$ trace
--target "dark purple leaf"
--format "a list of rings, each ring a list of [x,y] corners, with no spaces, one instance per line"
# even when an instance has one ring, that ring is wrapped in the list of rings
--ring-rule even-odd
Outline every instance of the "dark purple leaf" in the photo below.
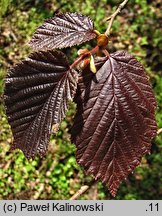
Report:
[[[30,43],[31,47],[32,47],[37,50],[43,50],[59,48],[70,47],[76,45],[81,44],[92,39],[96,37],[96,34],[94,33],[92,20],[88,17],[81,14],[75,13],[65,13],[63,14],[59,14],[52,18],[45,21],[45,23],[36,30]]]
[[[136,166],[140,164],[141,159],[144,154],[150,152],[151,140],[156,134],[157,127],[155,120],[155,114],[156,102],[148,79],[141,64],[131,55],[123,51],[118,51],[109,56],[110,57],[97,72],[95,75],[90,72],[88,67],[83,71],[82,75],[79,79],[79,87],[76,99],[78,109],[72,129],[72,139],[77,147],[77,160],[79,164],[83,165],[88,174],[93,174],[96,179],[101,179],[109,188],[112,195],[115,196],[118,187],[122,180],[126,178],[130,172],[134,170]]]
[[[56,130],[60,122],[63,119],[68,108],[68,104],[73,98],[76,90],[78,77],[76,71],[70,69],[66,56],[62,52],[54,51],[49,51],[47,52],[39,52],[31,54],[28,58],[20,63],[10,70],[6,78],[6,84],[4,98],[9,123],[10,123],[14,138],[14,142],[11,149],[19,148],[22,150],[27,158],[33,158],[36,154],[43,155],[46,151],[53,123]]]

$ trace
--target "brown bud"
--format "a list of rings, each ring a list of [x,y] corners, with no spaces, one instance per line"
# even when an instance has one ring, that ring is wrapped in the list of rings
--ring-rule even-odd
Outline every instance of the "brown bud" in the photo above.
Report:
[[[108,37],[104,34],[102,34],[98,36],[97,39],[97,44],[99,47],[103,47],[108,45]]]
[[[89,52],[89,50],[85,48],[83,49],[79,49],[77,53],[79,56]]]
[[[82,60],[79,66],[82,70],[83,69],[90,63],[90,58],[84,58],[86,59]]]

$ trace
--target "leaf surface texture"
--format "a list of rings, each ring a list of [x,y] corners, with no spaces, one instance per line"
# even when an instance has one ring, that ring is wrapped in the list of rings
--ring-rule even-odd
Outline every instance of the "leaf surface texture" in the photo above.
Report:
[[[50,19],[46,20],[44,24],[38,28],[34,34],[30,43],[31,47],[32,47],[37,50],[45,50],[50,49],[61,48],[70,47],[76,45],[81,44],[92,39],[96,37],[96,35],[93,30],[93,21],[88,17],[78,13],[62,13],[64,14],[59,14],[54,17]]]
[[[36,52],[32,54],[25,60],[15,66],[16,67],[11,68],[6,78],[4,98],[8,120],[11,126],[14,138],[14,142],[11,149],[19,148],[22,150],[27,158],[32,158],[36,155],[42,155],[46,152],[51,132],[52,124],[56,130],[60,122],[63,119],[68,108],[69,101],[72,101],[77,87],[78,76],[76,71],[70,68],[66,57],[62,52],[54,51],[42,51],[40,52]]]
[[[135,168],[140,162],[143,155],[150,152],[151,140],[156,134],[157,126],[156,127],[155,116],[156,102],[148,79],[142,66],[133,56],[123,51],[119,51],[110,55],[110,58],[106,60],[102,59],[100,61],[102,64],[95,75],[91,73],[89,67],[84,70],[79,78],[78,89],[76,98],[77,108],[77,112],[74,120],[74,124],[71,130],[73,142],[76,144],[77,150],[77,160],[85,169],[88,174],[92,174],[97,179],[101,179],[109,188],[112,195],[115,196],[118,186]]]

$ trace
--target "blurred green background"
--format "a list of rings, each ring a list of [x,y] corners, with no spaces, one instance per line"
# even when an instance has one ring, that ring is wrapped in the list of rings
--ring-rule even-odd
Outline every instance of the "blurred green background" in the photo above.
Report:
[[[2,102],[2,97],[4,86],[4,77],[10,67],[20,60],[24,59],[31,51],[27,44],[36,28],[43,23],[45,19],[53,16],[59,12],[80,12],[91,17],[94,20],[95,28],[101,32],[105,32],[107,24],[105,18],[111,15],[120,1],[116,0],[93,0],[77,1],[71,0],[67,1],[63,0],[56,1],[52,0],[0,0],[0,96],[1,94],[0,103],[0,199],[69,199],[82,185],[89,184],[92,179],[90,176],[85,176],[84,171],[77,164],[75,158],[75,146],[69,142],[69,138],[68,129],[72,123],[75,110],[75,104],[72,104],[66,118],[62,123],[59,131],[56,136],[52,135],[47,154],[44,158],[38,158],[28,161],[18,149],[12,153],[9,152],[9,146],[12,141],[12,136],[11,131],[6,119]],[[137,59],[141,61],[144,66],[152,84],[157,99],[158,105],[156,117],[157,118],[158,128],[162,128],[162,30],[159,23],[162,22],[161,0],[129,0],[127,6],[117,18],[114,22],[108,48],[110,52],[123,49],[135,55]],[[126,181],[121,184],[115,199],[162,199],[162,135],[160,134],[152,143],[152,148],[151,155],[147,155],[143,158],[140,166],[135,169],[134,173],[130,175]],[[79,198],[81,199],[113,199],[104,185],[100,182],[90,187],[88,191]],[[89,48],[95,45],[95,40],[86,45],[80,46],[69,49],[64,49],[64,52],[69,55],[70,63],[76,57],[77,49],[81,47],[85,47]]]

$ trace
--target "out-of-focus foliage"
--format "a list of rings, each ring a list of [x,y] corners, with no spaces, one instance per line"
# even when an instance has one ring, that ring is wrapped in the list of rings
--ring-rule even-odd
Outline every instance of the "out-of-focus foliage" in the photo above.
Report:
[[[12,135],[8,124],[5,115],[1,96],[0,101],[0,199],[69,199],[81,186],[90,182],[92,177],[86,177],[80,167],[76,164],[75,155],[75,146],[69,142],[68,128],[70,127],[75,111],[75,106],[73,103],[66,118],[62,123],[60,130],[56,136],[52,135],[48,152],[46,157],[28,161],[18,149],[12,153],[9,152],[9,145],[12,141]],[[27,44],[31,38],[32,34],[38,26],[42,24],[44,20],[59,12],[79,12],[89,16],[94,20],[95,28],[101,32],[105,32],[107,24],[105,18],[110,16],[121,1],[119,0],[87,0],[83,1],[63,0],[58,1],[54,0],[0,0],[0,95],[2,95],[4,87],[4,77],[8,68],[29,54],[31,50]],[[136,56],[144,65],[152,83],[157,100],[158,105],[156,117],[159,128],[162,128],[162,54],[162,32],[160,28],[160,24],[162,20],[161,13],[161,0],[130,0],[125,8],[114,22],[110,39],[109,48],[109,52],[121,49],[126,50]],[[153,141],[152,150],[152,154],[143,158],[142,163],[128,179],[121,186],[115,199],[162,199],[162,172],[160,172],[162,165],[162,135],[160,135]],[[80,199],[111,199],[108,190],[100,183],[96,183]],[[89,48],[95,45],[95,40],[86,45],[70,49],[64,49],[63,51],[69,54],[71,63],[77,54],[77,49],[81,47],[85,47]]]

